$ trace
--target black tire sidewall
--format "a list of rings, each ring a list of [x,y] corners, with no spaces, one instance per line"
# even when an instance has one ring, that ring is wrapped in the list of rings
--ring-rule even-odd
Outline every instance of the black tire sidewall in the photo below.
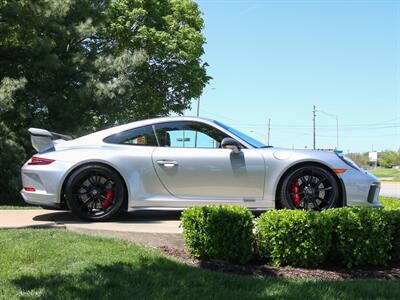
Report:
[[[69,208],[74,214],[83,219],[89,221],[105,221],[117,216],[120,212],[122,208],[126,195],[122,179],[121,179],[120,175],[110,168],[106,166],[95,164],[91,164],[80,167],[74,171],[69,177],[66,183],[65,193],[66,195],[66,201]],[[83,177],[87,176],[90,172],[95,172],[104,175],[113,180],[115,184],[114,188],[115,196],[115,203],[113,207],[107,212],[99,216],[88,216],[82,212],[73,194],[73,189],[76,183],[78,183]]]
[[[333,187],[335,194],[331,206],[325,209],[333,208],[337,207],[338,200],[339,196],[339,187],[335,178],[333,174],[332,174],[327,170],[325,168],[313,165],[308,166],[304,166],[296,168],[287,174],[286,174],[279,191],[279,201],[282,208],[287,209],[299,209],[294,206],[293,201],[288,201],[287,193],[288,187],[291,181],[294,174],[300,171],[314,169],[312,170],[318,170],[318,172],[322,172],[329,180]]]

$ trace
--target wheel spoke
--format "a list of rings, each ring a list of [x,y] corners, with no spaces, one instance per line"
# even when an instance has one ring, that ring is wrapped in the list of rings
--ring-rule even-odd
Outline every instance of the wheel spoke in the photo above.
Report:
[[[87,177],[89,178],[87,179],[89,182],[93,187],[97,185],[96,184],[93,178],[93,176],[89,176],[91,177]]]
[[[328,179],[325,177],[321,179],[319,179],[319,181],[314,185],[317,187],[326,180]]]
[[[313,209],[318,209],[319,207],[316,201],[317,199],[313,197],[312,200],[313,205],[314,205]]]
[[[87,195],[88,193],[87,189],[85,192],[78,192],[73,194],[74,196],[78,196]]]
[[[332,187],[327,187],[325,188],[317,189],[316,191],[318,192],[331,190],[334,188]]]

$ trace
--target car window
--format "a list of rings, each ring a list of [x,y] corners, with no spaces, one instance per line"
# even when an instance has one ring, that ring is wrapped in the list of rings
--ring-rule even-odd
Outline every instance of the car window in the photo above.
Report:
[[[150,146],[158,146],[154,131],[152,126],[143,126],[145,127],[136,128],[129,130],[121,132],[122,133],[115,134],[104,139],[104,142],[108,143],[119,144],[133,145]]]
[[[220,148],[221,142],[227,135],[215,128],[206,124],[186,121],[180,122],[168,122],[155,125],[155,129],[160,146],[164,147],[185,148]]]

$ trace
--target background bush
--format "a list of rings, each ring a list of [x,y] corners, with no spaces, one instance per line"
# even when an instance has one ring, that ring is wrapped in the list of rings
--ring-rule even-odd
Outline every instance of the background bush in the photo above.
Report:
[[[334,221],[333,233],[333,242],[331,252],[331,258],[338,261],[348,267],[364,265],[385,265],[390,258],[392,246],[392,227],[386,212],[380,209],[362,208],[340,208],[329,210],[323,213]]]
[[[253,215],[247,208],[236,206],[205,206],[190,208],[184,211],[181,218],[184,238],[187,249],[191,252],[194,257],[220,259],[233,262],[247,263],[251,258],[253,253],[254,236],[252,231],[253,229]]]
[[[256,234],[259,252],[262,258],[276,266],[281,266],[285,265],[307,267],[315,267],[324,262],[331,245],[332,229],[332,223],[330,219],[323,214],[312,212],[288,210],[273,210],[265,213],[258,219],[256,227]]]

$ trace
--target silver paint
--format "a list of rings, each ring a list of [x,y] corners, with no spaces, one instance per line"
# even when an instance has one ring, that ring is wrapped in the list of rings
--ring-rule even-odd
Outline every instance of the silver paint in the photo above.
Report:
[[[337,175],[345,185],[347,205],[368,206],[379,206],[376,193],[373,204],[367,202],[369,188],[380,181],[371,174],[352,168],[345,163],[333,152],[306,150],[294,150],[274,148],[254,148],[243,140],[221,127],[212,120],[192,117],[167,117],[135,122],[101,131],[76,139],[55,144],[56,151],[38,154],[36,156],[56,160],[51,165],[37,166],[25,164],[22,168],[22,181],[24,187],[36,187],[36,192],[20,191],[26,203],[49,206],[59,204],[61,200],[62,187],[68,175],[79,166],[90,163],[102,163],[116,169],[127,185],[129,209],[148,207],[171,208],[183,208],[195,205],[212,204],[237,204],[256,209],[275,209],[275,200],[279,181],[290,168],[299,164],[311,162],[321,164],[331,169],[348,169],[346,173]],[[104,143],[103,138],[125,130],[167,121],[190,121],[204,123],[214,127],[237,140],[247,148],[236,154],[228,149],[176,148],[135,145],[121,145]]]

